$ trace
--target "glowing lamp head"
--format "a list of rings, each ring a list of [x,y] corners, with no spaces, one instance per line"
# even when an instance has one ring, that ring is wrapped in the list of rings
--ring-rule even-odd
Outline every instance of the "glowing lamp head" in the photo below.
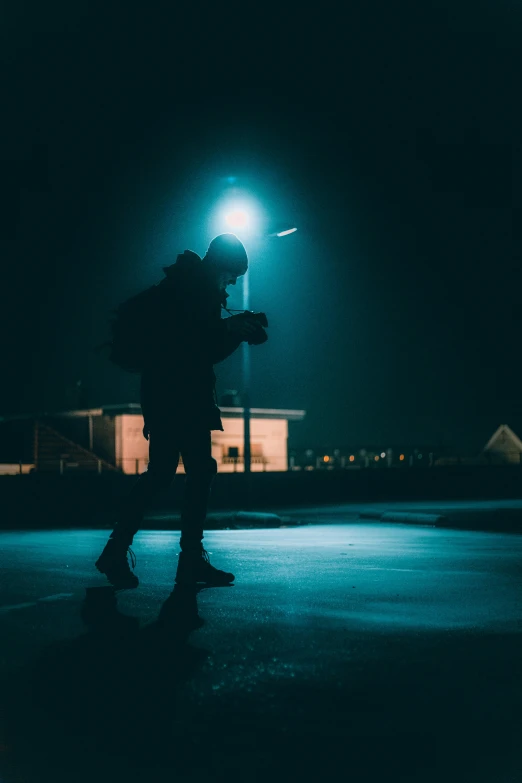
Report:
[[[251,238],[264,235],[265,231],[266,218],[263,209],[256,199],[249,193],[234,187],[226,191],[216,205],[212,213],[209,225],[209,233],[231,232],[238,235],[242,239]]]
[[[249,223],[249,220],[247,212],[243,210],[238,209],[230,212],[226,214],[225,219],[227,224],[230,229],[239,230],[247,228]]]

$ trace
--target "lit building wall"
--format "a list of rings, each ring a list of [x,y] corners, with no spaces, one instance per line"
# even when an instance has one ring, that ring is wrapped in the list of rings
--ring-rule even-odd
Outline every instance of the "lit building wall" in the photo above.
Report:
[[[9,475],[28,474],[35,469],[35,464],[17,463],[7,463],[5,464],[0,464],[0,475]]]
[[[278,471],[286,471],[288,467],[287,457],[288,431],[287,419],[251,418],[251,472]],[[124,473],[133,474],[144,472],[148,464],[149,444],[143,436],[143,416],[136,414],[124,414],[115,416],[115,463]],[[224,432],[212,431],[212,455],[217,462],[219,472],[244,472],[243,455],[243,418],[223,418]],[[185,473],[181,462],[177,472]]]
[[[252,418],[250,422],[251,436],[251,472],[285,471],[288,469],[287,453],[288,435],[288,423],[286,419]],[[244,471],[243,452],[244,423],[242,418],[223,418],[224,432],[216,431],[212,432],[213,456],[217,460],[219,472],[239,472]],[[228,456],[236,450],[239,457]]]
[[[142,415],[128,414],[115,416],[115,445],[116,465],[125,473],[133,474],[145,472],[148,463],[149,449],[149,442],[144,438],[143,433],[144,420]]]

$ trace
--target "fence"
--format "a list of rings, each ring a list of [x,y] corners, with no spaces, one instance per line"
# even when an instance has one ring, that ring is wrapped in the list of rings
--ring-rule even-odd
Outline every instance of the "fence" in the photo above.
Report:
[[[439,456],[436,452],[420,453],[419,454],[399,455],[395,457],[376,455],[367,455],[361,458],[350,460],[350,456],[315,457],[311,459],[305,455],[291,454],[288,458],[279,454],[274,456],[258,455],[251,455],[251,473],[283,472],[361,472],[391,470],[411,471],[464,466],[469,467],[500,466],[522,466],[522,453],[516,452],[504,454],[484,454],[478,457],[460,456]],[[71,459],[68,455],[63,455],[51,463],[47,462],[44,466],[20,462],[0,464],[0,475],[24,475],[35,471],[63,475],[77,474],[81,473],[100,474],[110,471],[120,472],[129,475],[141,474],[148,469],[148,458],[129,458],[120,460],[116,466],[108,464],[105,460],[94,457],[88,462]],[[220,456],[217,460],[219,473],[244,473],[244,456]],[[181,457],[176,471],[180,474],[186,473]]]

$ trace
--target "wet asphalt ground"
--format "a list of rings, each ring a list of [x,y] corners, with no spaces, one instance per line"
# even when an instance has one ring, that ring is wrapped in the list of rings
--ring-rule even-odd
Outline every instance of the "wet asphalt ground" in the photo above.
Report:
[[[1,532],[2,555],[0,765],[2,783],[144,781],[305,781],[318,779],[360,781],[477,781],[521,783],[522,771],[522,536],[357,521],[336,523],[274,529],[211,531],[204,540],[214,564],[237,574],[234,587],[173,590],[179,533],[163,531],[142,532],[135,541],[139,589],[115,593],[92,565],[108,536],[101,530]]]

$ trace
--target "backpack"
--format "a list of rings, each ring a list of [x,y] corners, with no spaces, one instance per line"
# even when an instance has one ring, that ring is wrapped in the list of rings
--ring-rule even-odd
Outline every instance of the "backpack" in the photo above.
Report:
[[[120,304],[113,312],[113,318],[110,323],[111,339],[101,347],[110,346],[109,360],[122,369],[134,373],[141,373],[151,352],[157,319],[159,298],[158,285],[154,285]]]
[[[134,373],[142,373],[149,359],[159,356],[164,347],[163,338],[167,326],[172,329],[172,320],[165,324],[165,306],[167,302],[169,312],[180,303],[180,296],[177,292],[177,283],[192,270],[196,268],[195,264],[201,264],[201,258],[193,251],[187,250],[182,254],[178,255],[176,263],[162,269],[167,279],[126,300],[113,311],[113,317],[110,323],[111,339],[97,348],[98,351],[105,347],[110,347],[109,360],[121,369]]]

